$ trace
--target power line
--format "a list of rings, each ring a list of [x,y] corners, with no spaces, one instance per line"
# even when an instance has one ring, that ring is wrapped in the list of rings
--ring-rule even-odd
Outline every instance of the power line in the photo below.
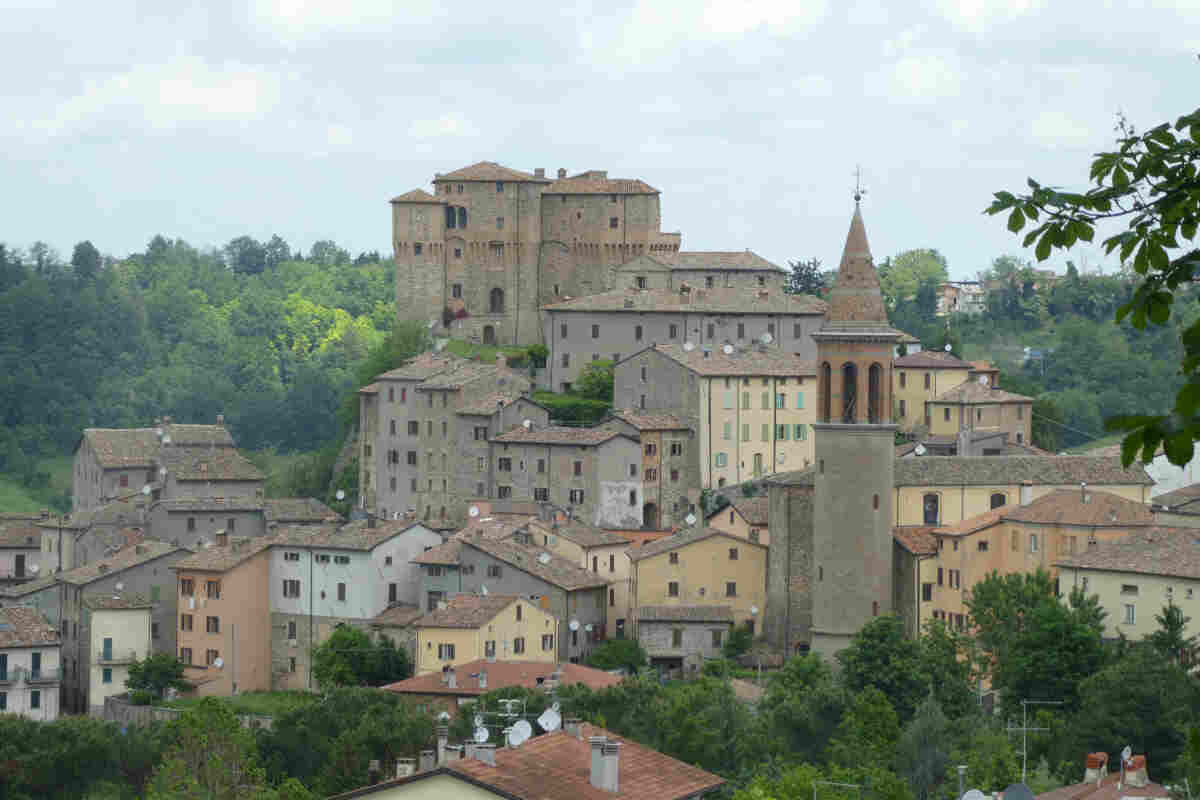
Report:
[[[1051,424],[1056,425],[1062,428],[1088,437],[1091,439],[1096,439],[1103,438],[1103,436],[1095,433],[1082,430],[1068,426],[1063,423],[1032,411],[1034,417],[1045,421]]]

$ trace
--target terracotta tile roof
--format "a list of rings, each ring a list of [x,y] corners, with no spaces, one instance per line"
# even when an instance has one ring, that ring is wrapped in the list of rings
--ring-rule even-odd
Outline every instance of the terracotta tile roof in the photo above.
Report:
[[[598,445],[618,436],[626,436],[618,431],[602,428],[579,428],[563,426],[545,426],[539,427],[535,425],[532,429],[517,427],[512,430],[494,437],[490,441],[504,443],[524,443],[558,445]]]
[[[41,547],[42,528],[29,522],[17,523],[8,523],[0,521],[0,548],[28,549]]]
[[[1123,798],[1165,798],[1170,795],[1164,787],[1156,783],[1150,782],[1144,787],[1138,787],[1127,784],[1118,787],[1121,775],[1117,765],[1117,771],[1107,776],[1098,788],[1094,782],[1082,783],[1063,787],[1037,795],[1035,800],[1089,800],[1123,800]]]
[[[556,180],[546,187],[543,194],[552,195],[616,194],[621,195],[644,194],[660,194],[659,190],[638,179],[609,179],[606,172],[586,172],[578,175]]]
[[[4,595],[11,597],[21,597],[41,591],[59,582],[82,586],[99,579],[175,553],[185,554],[192,552],[172,544],[153,540],[146,540],[139,543],[128,545],[112,555],[71,570],[60,573],[42,576],[36,580],[6,588]]]
[[[418,188],[397,196],[391,199],[389,203],[417,203],[440,204],[445,202],[430,194],[422,189]]]
[[[551,679],[552,674],[560,671],[559,686],[567,686],[581,683],[596,691],[619,684],[623,678],[601,670],[577,664],[567,663],[557,664],[544,662],[500,660],[490,662],[483,658],[460,665],[456,669],[456,688],[451,688],[441,682],[441,672],[427,673],[381,687],[385,691],[408,694],[433,694],[475,696],[497,689],[513,686],[536,688]],[[487,670],[487,686],[482,688],[478,684],[478,674]]]
[[[725,784],[722,778],[585,722],[581,727],[581,738],[577,739],[561,730],[531,739],[519,748],[496,749],[494,767],[474,759],[457,760],[448,766],[451,771],[468,776],[514,796],[530,800],[612,800],[615,796],[627,800],[679,800],[716,789]],[[620,742],[620,791],[617,795],[590,785],[591,747],[587,737],[601,737]]]
[[[896,358],[893,363],[894,367],[901,368],[956,369],[970,369],[972,365],[948,353],[943,352],[922,350],[921,352]]]
[[[536,177],[532,174],[505,167],[497,163],[488,161],[483,161],[443,174],[436,175],[433,181],[434,184],[451,181],[510,181],[551,183],[548,179]]]
[[[1093,485],[1153,485],[1153,481],[1139,464],[1126,469],[1121,466],[1119,458],[1083,456],[989,456],[983,457],[924,456],[917,458],[895,459],[894,464],[894,486],[979,485],[1011,485],[1029,481],[1035,485],[1078,486],[1082,481]],[[813,486],[814,467],[776,474],[764,480],[768,485],[797,486]]]
[[[535,516],[517,513],[492,513],[487,515],[472,519],[455,533],[452,538],[460,541],[475,536],[481,536],[486,539],[495,540],[509,539],[518,531],[524,530]]]
[[[638,610],[638,621],[683,622],[710,622],[733,623],[732,608],[727,606],[680,605],[676,606],[666,605],[641,606]]]
[[[405,627],[413,623],[424,615],[424,610],[415,605],[397,604],[388,607],[373,618],[372,623],[378,626]]]
[[[43,645],[60,645],[58,632],[37,608],[15,606],[0,608],[0,648]]]
[[[422,616],[413,623],[417,628],[452,628],[477,629],[488,623],[509,606],[521,598],[514,595],[481,595],[461,593],[451,598],[443,608],[439,608]]]
[[[916,337],[908,333],[900,331],[901,336],[898,340],[898,343],[911,344],[920,344],[920,340]]]
[[[263,481],[263,475],[257,467],[233,448],[179,447],[172,445],[160,449],[159,461],[167,468],[169,475],[177,480],[190,481]]]
[[[714,536],[719,536],[727,538],[741,546],[761,549],[765,551],[766,547],[709,527],[705,527],[684,533],[679,533],[656,541],[637,548],[631,548],[628,552],[629,558],[633,561],[638,561],[687,546]]]
[[[951,525],[941,526],[935,529],[938,534],[950,536],[961,536],[979,531],[999,523],[1006,513],[1006,507],[999,507],[957,522]]]
[[[560,588],[569,591],[606,586],[608,582],[598,575],[587,571],[559,555],[519,544],[511,540],[491,540],[475,535],[463,538],[463,543]],[[549,556],[543,564],[542,554]]]
[[[628,545],[628,540],[619,534],[591,526],[577,520],[572,520],[568,522],[559,522],[556,528],[544,523],[535,523],[537,531],[559,536],[584,548],[599,547],[617,545]]]
[[[689,428],[688,423],[672,415],[654,412],[643,412],[626,409],[613,411],[613,416],[626,422],[640,431],[649,430],[685,430]]]
[[[34,521],[41,520],[42,516],[40,512],[0,512],[0,522],[21,521]]]
[[[1089,545],[1083,553],[1057,559],[1054,563],[1059,566],[1155,575],[1180,578],[1200,579],[1200,530],[1188,527],[1177,528],[1157,526],[1135,530],[1122,540]]]
[[[361,388],[358,392],[359,394],[374,395],[379,393],[379,385],[377,381]]]
[[[125,610],[148,609],[153,608],[154,604],[145,595],[133,594],[115,595],[106,593],[104,594],[87,594],[83,596],[82,602],[85,607],[94,610]]]
[[[62,519],[62,529],[80,530],[99,525],[125,525],[131,523],[142,523],[144,514],[136,499],[127,498],[112,501],[98,508],[72,512]],[[58,529],[60,520],[52,518],[38,522],[39,526],[46,529]],[[141,494],[137,493],[134,498],[141,498]]]
[[[283,522],[341,522],[342,518],[337,512],[322,502],[314,498],[269,498],[263,501],[264,511],[267,521]]]
[[[170,446],[181,447],[234,447],[234,441],[230,433],[224,425],[183,424],[171,422],[162,426],[164,433],[170,436],[171,441]]]
[[[668,259],[673,268],[679,270],[728,270],[788,272],[785,269],[749,250],[742,251],[679,251]]]
[[[266,537],[268,546],[338,550],[349,550],[367,552],[413,528],[426,527],[421,521],[403,520],[376,520],[375,527],[370,527],[368,520],[359,520],[345,524],[298,525],[278,527],[272,536]]]
[[[701,375],[714,376],[743,376],[810,377],[816,375],[816,366],[814,362],[802,360],[798,355],[768,348],[760,349],[753,347],[740,349],[735,347],[733,353],[726,355],[720,347],[714,347],[711,353],[705,353],[700,347],[688,352],[677,344],[660,344],[647,349],[656,351]],[[620,363],[636,358],[644,351],[640,351],[628,357]]]
[[[459,565],[462,543],[459,539],[452,539],[440,545],[434,547],[411,559],[410,563],[426,565]]]
[[[667,289],[619,289],[575,298],[545,305],[544,310],[558,312],[622,312],[637,313],[656,312],[677,314],[686,313],[769,314],[773,315],[788,314],[815,316],[823,315],[827,307],[824,301],[808,295],[793,295],[774,290],[756,290],[733,287],[693,288],[688,293]]]
[[[83,437],[92,448],[100,465],[106,468],[139,467],[154,467],[154,458],[160,447],[159,438],[153,428],[127,429],[106,429],[90,428],[84,430]]]
[[[460,389],[473,382],[485,378],[497,378],[500,385],[507,384],[515,388],[518,392],[530,384],[528,377],[506,367],[502,367],[495,363],[488,363],[459,360],[449,368],[428,377],[417,387],[417,391],[432,390]]]
[[[1078,490],[1058,490],[1042,496],[1025,506],[1015,505],[1002,507],[1004,519],[1030,523],[1093,526],[1149,525],[1154,523],[1154,516],[1149,505],[1121,497],[1112,493],[1087,489],[1087,502],[1083,502],[1082,493]]]
[[[769,522],[769,496],[761,496],[736,498],[729,504],[752,526],[767,526]]]
[[[933,402],[937,403],[978,404],[1032,403],[1034,398],[1020,395],[980,384],[974,381],[969,381],[939,395]]]
[[[836,276],[830,292],[830,312],[823,330],[832,328],[846,331],[853,328],[887,327],[888,319],[871,253],[860,208],[857,200]]]
[[[639,530],[607,529],[611,532],[616,534],[629,541],[632,547],[638,548],[671,536],[673,532],[669,530],[654,531],[638,529]]]
[[[235,539],[227,545],[202,549],[174,563],[172,569],[184,571],[226,572],[266,550],[277,541],[274,536],[245,539]]]
[[[913,555],[935,555],[937,551],[937,538],[933,534],[934,528],[929,526],[900,526],[893,528],[893,539]]]
[[[1199,499],[1200,499],[1200,483],[1196,483],[1179,489],[1174,491],[1158,495],[1152,498],[1153,504],[1172,508],[1174,511],[1177,507],[1190,504]]]
[[[151,510],[160,509],[170,512],[176,512],[239,511],[246,512],[263,511],[265,502],[254,497],[190,497],[161,500],[156,501],[150,505]]]
[[[452,368],[462,360],[450,354],[440,354],[428,351],[409,360],[400,366],[376,376],[376,381],[387,380],[423,380]]]
[[[490,416],[496,412],[498,408],[506,407],[517,402],[525,402],[540,408],[540,405],[516,391],[504,393],[495,393],[479,398],[473,398],[468,403],[457,409],[456,414],[464,415]]]

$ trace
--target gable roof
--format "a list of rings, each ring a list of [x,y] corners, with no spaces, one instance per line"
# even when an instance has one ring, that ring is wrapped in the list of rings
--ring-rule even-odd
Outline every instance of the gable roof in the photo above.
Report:
[[[1032,403],[1034,398],[1011,393],[991,386],[985,386],[973,381],[969,381],[937,396],[932,403],[983,404]]]
[[[1200,498],[1200,482],[1173,491],[1154,496],[1152,500],[1153,505],[1166,507],[1173,511],[1178,511],[1179,507],[1191,504]]]
[[[2,594],[11,597],[21,597],[43,590],[60,582],[80,586],[84,586],[96,580],[113,575],[174,553],[191,553],[188,549],[170,543],[153,540],[145,540],[135,544],[128,545],[109,556],[65,572],[43,576],[33,581],[9,587]]]
[[[767,550],[765,546],[743,539],[710,527],[706,527],[669,536],[628,551],[628,555],[631,561],[638,561],[664,553],[682,548],[701,541],[717,536],[723,537],[731,540],[742,546]]]
[[[896,358],[893,363],[894,367],[899,368],[957,369],[972,370],[972,364],[945,352],[923,350],[919,352]]]
[[[110,429],[90,428],[84,430],[82,438],[89,444],[96,456],[98,463],[104,468],[152,467],[160,444],[154,428],[123,429]]]
[[[731,607],[723,605],[719,606],[691,605],[652,605],[639,607],[638,612],[638,622],[648,621],[669,622],[730,623],[734,621]]]
[[[417,628],[451,628],[476,629],[488,623],[509,606],[522,598],[515,595],[486,595],[459,593],[453,597],[442,607],[429,612],[412,623]]]
[[[565,522],[560,522],[553,526],[543,523],[536,523],[538,530],[553,535],[557,535],[582,547],[587,548],[620,545],[629,546],[629,541],[625,537],[610,531],[601,529],[573,519]]]
[[[456,414],[461,415],[492,416],[498,409],[507,407],[515,403],[525,403],[544,410],[549,410],[517,391],[494,393],[483,397],[473,398],[456,410]]]
[[[437,390],[453,390],[460,389],[475,381],[485,378],[496,378],[499,385],[509,383],[518,390],[529,384],[529,378],[507,367],[494,363],[469,361],[460,359],[445,369],[427,377],[421,384],[416,387],[416,391]]]
[[[226,572],[268,549],[276,538],[268,536],[249,539],[234,539],[224,546],[216,546],[206,549],[201,549],[173,564],[172,569],[183,571]]]
[[[13,606],[0,609],[0,648],[47,645],[60,645],[58,632],[39,610],[31,607]]]
[[[708,353],[699,348],[688,351],[675,344],[655,344],[624,358],[619,364],[623,364],[648,352],[657,352],[699,375],[739,377],[745,376],[806,377],[816,376],[816,363],[802,360],[799,355],[766,348],[735,348],[731,354],[725,354],[719,346]]]
[[[582,683],[595,691],[619,684],[622,678],[602,670],[578,664],[545,662],[478,659],[456,666],[456,687],[452,688],[443,683],[441,672],[427,673],[380,687],[382,690],[408,694],[428,694],[476,696],[496,689],[517,686],[533,689],[546,684],[556,674],[559,687]],[[479,687],[477,675],[485,670],[487,674],[486,687]]]
[[[913,555],[935,555],[938,549],[936,536],[931,532],[935,529],[931,526],[898,526],[893,528],[893,540]]]
[[[389,203],[410,203],[433,204],[443,204],[443,201],[419,188],[418,188],[392,198]]]
[[[505,433],[492,437],[491,441],[503,443],[525,443],[555,445],[598,445],[617,437],[621,437],[635,441],[629,436],[619,431],[606,428],[579,428],[564,426],[535,426],[529,429],[519,426]]]
[[[449,354],[440,354],[428,351],[414,357],[398,367],[375,376],[375,381],[386,380],[423,380],[453,367],[461,359]]]
[[[443,174],[436,175],[433,181],[434,184],[451,181],[509,181],[551,183],[548,179],[536,177],[532,174],[512,169],[490,161],[483,161]]]
[[[769,496],[760,495],[753,497],[742,497],[732,499],[728,508],[732,508],[749,524],[753,526],[767,526],[769,522]],[[727,509],[723,508],[708,517],[709,521]]]
[[[1127,469],[1121,466],[1119,457],[1071,456],[997,456],[975,457],[945,456],[923,456],[918,458],[903,458],[894,460],[894,486],[1013,485],[1027,481],[1035,485],[1076,486],[1083,482],[1093,485],[1153,485],[1153,481],[1139,463]],[[810,466],[806,469],[772,475],[764,481],[770,485],[812,486],[816,468]]]
[[[1200,579],[1200,531],[1194,528],[1176,528],[1163,526],[1137,530],[1122,540],[1089,544],[1084,552],[1072,556],[1060,558],[1054,562],[1056,566],[1165,576],[1181,578]]]
[[[684,270],[721,270],[787,272],[784,268],[747,249],[742,251],[678,251],[669,260],[673,268]]]
[[[424,610],[417,606],[399,603],[391,605],[372,619],[372,624],[376,626],[399,627],[405,627],[413,623],[425,614]]]
[[[460,539],[453,538],[440,545],[434,547],[411,559],[410,563],[425,565],[458,565],[460,561],[462,543]]]
[[[578,297],[544,305],[543,310],[559,312],[693,313],[710,314],[785,314],[819,316],[824,314],[827,307],[824,301],[809,295],[795,295],[776,290],[729,287],[693,288],[686,292],[669,289],[617,289]]]
[[[252,496],[242,496],[240,497],[189,497],[166,499],[155,501],[150,506],[150,510],[161,510],[169,512],[214,512],[218,511],[233,512],[261,512],[264,508],[264,502]]]
[[[295,497],[291,498],[268,498],[262,501],[266,520],[280,523],[297,522],[339,522],[343,519],[337,512],[322,502],[314,498],[304,497]]]
[[[599,194],[633,195],[640,194],[660,194],[659,190],[638,179],[608,179],[606,171],[591,171],[556,180],[544,189],[543,195],[576,195]]]
[[[36,548],[40,549],[41,545],[42,528],[30,522],[7,523],[0,520],[0,548],[29,549]]]
[[[652,430],[686,430],[690,428],[687,422],[673,415],[657,412],[636,411],[631,409],[617,409],[612,412],[612,417],[627,423],[639,431]]]
[[[88,594],[83,596],[81,604],[92,610],[131,610],[152,609],[154,605],[145,595],[133,594],[114,595],[105,593],[103,594]]]
[[[262,481],[264,477],[260,470],[234,448],[177,447],[172,444],[161,449],[158,460],[168,469],[168,474],[177,480],[188,481]]]
[[[1001,507],[1004,519],[1030,523],[1093,526],[1138,525],[1151,525],[1155,521],[1150,505],[1124,498],[1109,492],[1089,490],[1085,493],[1078,490],[1056,490],[1034,500],[1028,504]]]
[[[587,571],[559,555],[518,544],[511,540],[490,540],[476,534],[462,538],[463,543],[564,590],[571,591],[606,586],[608,582],[596,574]],[[548,556],[544,561],[539,557],[543,555]]]

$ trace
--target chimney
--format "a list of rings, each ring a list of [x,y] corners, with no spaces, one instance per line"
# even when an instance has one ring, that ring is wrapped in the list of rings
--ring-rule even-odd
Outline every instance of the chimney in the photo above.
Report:
[[[535,178],[540,178],[545,179],[545,168],[536,168],[534,172]]]
[[[471,740],[467,740],[462,746],[462,758],[465,760],[476,759],[476,750],[477,744]]]
[[[606,789],[603,748],[607,740],[605,736],[589,736],[588,740],[591,750],[590,782],[592,786],[601,789]]]
[[[581,738],[581,720],[576,717],[567,717],[564,721],[563,728],[567,735],[577,739]]]
[[[566,177],[567,171],[565,168],[559,168],[557,171],[557,175],[558,179],[562,179]]]
[[[491,766],[495,766],[495,751],[496,745],[493,743],[482,743],[476,745],[476,758],[480,761]]]
[[[109,569],[109,565],[104,563],[100,563],[97,568],[100,573],[106,573]]]
[[[1149,782],[1148,776],[1146,759],[1144,755],[1134,755],[1124,764],[1125,778],[1125,782],[1128,786],[1138,788],[1146,787]]]
[[[437,764],[440,765],[444,764],[446,760],[446,751],[448,740],[448,725],[439,725],[436,727],[437,741]]]
[[[453,745],[446,748],[446,755],[447,763],[450,763],[461,760],[463,756],[464,745]]]
[[[421,750],[419,756],[419,771],[423,773],[434,769],[436,765],[435,760],[436,753],[432,750]]]
[[[1083,504],[1089,503],[1089,497],[1087,494],[1086,489],[1087,485],[1086,481],[1080,482],[1081,502]]]
[[[496,358],[496,363],[497,367],[503,368],[507,368],[507,359],[503,352],[498,352]]]
[[[217,426],[224,427],[225,423],[225,418],[224,414],[217,414],[216,418],[216,422]]]
[[[381,774],[381,770],[380,761],[377,759],[372,759],[369,761],[367,783],[369,785],[374,785],[380,782]]]
[[[478,683],[478,687],[481,689],[487,689],[488,685],[488,677],[486,669],[482,669],[479,674]],[[488,660],[490,661],[494,661],[494,655]]]
[[[1086,783],[1102,781],[1107,774],[1107,761],[1108,757],[1107,753],[1101,752],[1087,754],[1084,781]]]
[[[372,529],[376,527],[376,518],[374,514],[368,514],[367,519],[367,523],[366,528]]]
[[[446,673],[446,679],[448,688],[452,689],[457,688],[456,677],[456,673],[454,668],[450,668]]]
[[[416,766],[415,759],[409,758],[400,758],[396,760],[395,775],[396,779],[408,777],[414,774],[416,770]]]
[[[621,744],[617,741],[609,741],[603,745],[602,750],[605,784],[602,788],[614,793],[619,793],[619,752]]]
[[[1098,542],[1094,535],[1088,537],[1087,544],[1087,552],[1095,552],[1098,548]]]
[[[40,518],[44,520],[49,518],[49,510],[43,507],[40,511]]]
[[[1019,500],[1021,506],[1028,506],[1032,501],[1032,481],[1027,480],[1022,482],[1019,492]]]
[[[228,545],[228,533],[224,530],[218,530],[215,535],[216,546],[223,547]]]
[[[769,296],[769,291],[765,289],[760,289],[756,292],[759,299],[767,299]]]

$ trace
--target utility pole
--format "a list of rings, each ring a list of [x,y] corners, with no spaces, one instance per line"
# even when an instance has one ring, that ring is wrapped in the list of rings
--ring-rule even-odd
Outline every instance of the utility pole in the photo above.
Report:
[[[1049,731],[1051,728],[1041,727],[1029,727],[1027,717],[1028,705],[1063,705],[1064,701],[1058,700],[1036,700],[1022,699],[1021,703],[1022,709],[1022,725],[1018,728],[1010,725],[1006,728],[1009,733],[1020,731],[1022,735],[1022,783],[1026,783],[1027,767],[1027,734],[1031,731],[1040,732]]]

